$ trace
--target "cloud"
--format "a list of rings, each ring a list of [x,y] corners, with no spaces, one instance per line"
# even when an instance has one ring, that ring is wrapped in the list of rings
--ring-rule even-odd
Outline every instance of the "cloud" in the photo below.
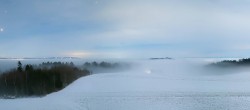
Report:
[[[163,43],[170,43],[184,46],[173,46],[172,50],[180,50],[178,51],[191,50],[195,51],[198,53],[205,55],[208,53],[203,50],[221,50],[221,53],[217,55],[224,55],[222,51],[230,50],[231,45],[238,45],[241,43],[245,43],[250,40],[248,31],[250,25],[248,21],[250,16],[245,10],[246,10],[249,4],[244,4],[244,2],[227,1],[211,2],[206,1],[197,3],[191,2],[190,3],[177,1],[178,2],[168,2],[158,1],[154,2],[150,1],[150,2],[144,1],[146,2],[118,2],[108,5],[106,9],[102,10],[100,19],[109,21],[113,21],[116,25],[112,28],[114,28],[113,32],[105,37],[106,34],[103,35],[104,38],[110,38],[112,35],[111,40],[116,38],[121,40],[121,42],[128,41],[124,43],[150,43],[154,42]],[[132,30],[135,32],[140,32],[140,34],[132,34],[130,35],[120,30]],[[194,46],[202,47],[204,48],[197,48]],[[186,46],[191,48],[182,48]],[[212,42],[214,46],[210,46]],[[194,44],[200,42],[198,45]],[[242,41],[237,43],[236,41]]]
[[[54,0],[32,1],[27,5],[28,0],[25,2],[18,2],[15,9],[8,10],[8,14],[11,19],[5,20],[7,24],[5,35],[12,37],[2,39],[0,42],[7,42],[0,44],[0,51],[9,51],[8,53],[13,55],[23,53],[15,50],[22,49],[26,52],[30,51],[29,55],[37,55],[36,48],[41,47],[42,52],[52,55],[57,55],[65,52],[77,56],[84,56],[85,52],[93,54],[97,56],[105,55],[109,56],[126,57],[143,56],[147,57],[154,56],[201,56],[214,55],[218,56],[231,55],[235,55],[234,51],[242,51],[250,41],[249,33],[250,23],[249,24],[250,14],[248,13],[250,2],[243,0],[238,1],[230,0],[208,0],[202,1],[192,0],[188,1],[184,0],[122,0],[99,0],[98,2],[90,0],[76,0],[72,1],[64,0]],[[24,46],[16,48],[12,51],[9,50],[10,41]],[[32,42],[31,47],[26,42]],[[242,52],[238,56],[247,54]],[[164,44],[166,46],[155,46]]]

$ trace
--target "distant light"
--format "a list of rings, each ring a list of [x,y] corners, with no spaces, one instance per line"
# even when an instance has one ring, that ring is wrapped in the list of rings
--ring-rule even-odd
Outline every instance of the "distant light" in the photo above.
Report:
[[[153,72],[149,69],[150,70],[145,70],[145,73],[150,74]]]
[[[3,32],[5,30],[2,28],[0,28],[0,32]]]
[[[95,4],[98,4],[99,2],[100,1],[95,1]]]

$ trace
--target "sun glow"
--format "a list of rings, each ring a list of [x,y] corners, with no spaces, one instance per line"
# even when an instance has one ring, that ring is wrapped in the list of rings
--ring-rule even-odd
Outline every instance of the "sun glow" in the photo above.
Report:
[[[92,55],[92,53],[88,52],[67,52],[67,53],[63,55],[65,55],[73,57],[77,57],[82,58],[88,57]]]

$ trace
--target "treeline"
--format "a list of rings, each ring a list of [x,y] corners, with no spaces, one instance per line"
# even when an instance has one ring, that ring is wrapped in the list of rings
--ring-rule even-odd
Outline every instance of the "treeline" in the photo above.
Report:
[[[210,64],[209,66],[216,67],[230,67],[245,66],[250,66],[250,58],[243,58],[245,59],[233,60],[225,60],[218,62]]]
[[[86,62],[81,66],[78,68],[86,69],[90,71],[92,73],[112,73],[116,72],[125,71],[129,69],[130,67],[131,66],[127,63],[112,63],[103,61],[101,62],[97,62],[93,61],[95,62]]]
[[[36,68],[48,68],[46,69],[56,66],[64,65],[71,66],[75,66],[73,62],[51,62],[47,61],[49,62],[43,62],[37,66],[38,65],[32,65]]]
[[[94,61],[95,62],[85,62],[83,66],[84,67],[88,68],[91,67],[95,67],[108,68],[115,68],[120,66],[120,64],[118,63],[112,63],[104,62],[104,61],[99,63]]]
[[[16,98],[20,97],[37,96],[43,96],[50,93],[61,90],[74,81],[79,78],[83,76],[89,75],[90,73],[88,70],[84,69],[81,70],[76,67],[71,61],[71,63],[55,62],[45,62],[39,65],[29,65],[22,66],[22,63],[19,61],[16,69],[13,69],[7,72],[2,73],[0,76],[0,97],[5,98]]]

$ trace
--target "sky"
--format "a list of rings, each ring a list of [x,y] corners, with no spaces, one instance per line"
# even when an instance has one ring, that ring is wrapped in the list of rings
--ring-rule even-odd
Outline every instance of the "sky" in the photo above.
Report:
[[[40,57],[63,56],[69,56],[87,58],[138,58],[161,57],[250,57],[250,0],[0,0],[0,57]]]

